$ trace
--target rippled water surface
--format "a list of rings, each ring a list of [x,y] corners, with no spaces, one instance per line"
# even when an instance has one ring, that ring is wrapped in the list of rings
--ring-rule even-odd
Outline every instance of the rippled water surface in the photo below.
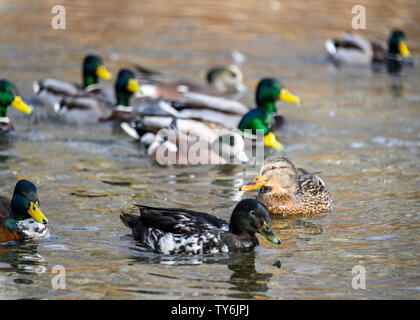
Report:
[[[76,128],[34,116],[29,117],[10,110],[9,116],[15,124],[17,139],[0,146],[0,194],[11,195],[16,179],[28,178],[37,184],[42,207],[49,219],[52,239],[38,243],[0,245],[0,297],[4,299],[29,298],[67,299],[206,299],[235,298],[274,299],[369,299],[420,298],[419,261],[419,237],[420,68],[405,69],[402,76],[389,75],[385,70],[345,70],[334,67],[325,59],[324,40],[351,28],[353,2],[301,1],[200,1],[63,1],[67,15],[67,30],[52,30],[51,1],[0,1],[0,58],[1,76],[14,82],[24,96],[31,96],[32,81],[49,76],[80,81],[80,61],[87,52],[100,53],[114,74],[121,67],[138,63],[170,73],[201,80],[207,67],[232,62],[231,51],[236,49],[248,58],[241,66],[249,91],[240,99],[252,107],[254,102],[254,88],[262,76],[278,76],[286,87],[304,99],[301,108],[279,102],[278,108],[287,116],[287,125],[277,134],[286,147],[285,152],[298,166],[320,174],[333,194],[335,205],[333,212],[311,218],[287,219],[272,218],[272,227],[284,243],[276,247],[261,238],[261,246],[249,253],[189,258],[178,258],[156,255],[137,247],[118,217],[122,211],[136,212],[135,203],[187,208],[210,212],[228,219],[233,208],[241,198],[256,196],[255,191],[239,192],[239,186],[253,178],[241,167],[162,168],[154,165],[136,145],[110,124]],[[420,9],[416,1],[373,1],[357,1],[367,9],[367,28],[362,34],[370,38],[385,41],[391,28],[398,27],[406,31],[408,46],[415,57],[420,54]],[[56,264],[66,267],[66,290],[54,290],[51,285],[52,269]],[[352,267],[362,265],[366,270],[366,290],[352,289]]]

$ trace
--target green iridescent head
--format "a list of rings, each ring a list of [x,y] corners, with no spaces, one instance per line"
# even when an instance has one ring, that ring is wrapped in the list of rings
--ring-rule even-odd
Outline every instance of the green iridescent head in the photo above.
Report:
[[[83,84],[85,88],[90,85],[98,83],[99,79],[108,80],[112,78],[111,74],[105,67],[102,58],[96,55],[87,55],[83,62]]]
[[[14,190],[13,197],[11,201],[11,206],[14,219],[18,221],[27,219],[32,218],[39,223],[46,224],[48,223],[48,219],[44,215],[40,209],[36,186],[31,182],[27,180],[19,180],[16,185]]]
[[[280,80],[272,78],[263,78],[259,83],[256,90],[256,103],[258,108],[265,108],[269,112],[276,112],[275,103],[277,100],[281,100],[296,104],[300,104],[300,98],[292,94],[287,90],[283,86]]]
[[[117,100],[117,105],[128,106],[130,105],[129,102],[130,97],[135,93],[140,91],[139,85],[134,72],[128,69],[121,69],[118,75],[117,80],[115,84],[115,89]]]
[[[3,79],[4,80],[0,80],[0,117],[7,117],[6,110],[9,105],[14,107],[18,110],[25,113],[30,114],[32,110],[22,99],[18,93],[17,89],[12,83],[8,81]]]
[[[246,238],[251,239],[256,233],[260,233],[262,235],[268,240],[276,244],[280,244],[281,240],[275,235],[270,226],[269,221],[269,213],[267,207],[261,202],[255,199],[244,199],[237,204],[233,211],[230,221],[229,227],[233,234]]]
[[[388,53],[391,55],[399,55],[405,58],[407,58],[411,56],[410,51],[409,51],[405,42],[406,38],[404,32],[400,30],[396,29],[398,30],[393,30],[389,38],[388,43]]]

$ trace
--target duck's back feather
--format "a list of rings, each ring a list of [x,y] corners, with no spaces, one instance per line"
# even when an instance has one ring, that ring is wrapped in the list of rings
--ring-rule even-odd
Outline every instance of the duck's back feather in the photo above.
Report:
[[[0,242],[4,242],[9,241],[20,239],[20,235],[16,232],[11,231],[5,227],[5,223],[7,218],[12,216],[11,206],[10,201],[11,200],[0,195]]]

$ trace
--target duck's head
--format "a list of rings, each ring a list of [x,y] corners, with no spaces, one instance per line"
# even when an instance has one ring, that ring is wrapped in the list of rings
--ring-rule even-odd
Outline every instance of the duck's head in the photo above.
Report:
[[[269,213],[267,207],[261,202],[255,199],[244,199],[237,204],[233,211],[230,221],[229,227],[232,233],[244,239],[250,239],[257,233],[259,233],[272,242],[279,245],[282,241],[275,235],[270,226],[269,221]]]
[[[218,137],[212,144],[212,150],[221,157],[229,160],[235,158],[244,163],[250,161],[244,151],[245,145],[244,141],[241,135],[237,133],[227,133],[229,134],[224,134]]]
[[[237,66],[233,65],[229,65],[225,66],[221,66],[215,67],[209,70],[206,77],[208,83],[223,92],[229,93],[239,91],[246,91],[247,87],[243,83],[243,75],[241,71]]]
[[[117,101],[117,105],[130,106],[129,101],[132,95],[140,91],[140,88],[134,72],[128,69],[120,69],[115,85],[115,89]]]
[[[389,52],[390,55],[399,55],[403,57],[403,58],[407,58],[411,57],[410,51],[409,51],[405,41],[406,40],[406,36],[402,30],[393,30],[389,38],[388,44]]]
[[[109,80],[112,78],[111,73],[105,68],[104,63],[102,58],[96,55],[87,55],[83,62],[83,84],[85,88],[90,85],[98,83],[98,79]]]
[[[31,182],[27,180],[19,180],[16,185],[14,190],[13,197],[11,201],[11,206],[13,215],[15,219],[19,221],[28,219],[33,218],[37,222],[43,224],[47,224],[48,220],[45,216],[40,209],[36,186]]]
[[[32,112],[32,108],[23,101],[16,88],[13,84],[6,80],[0,80],[0,117],[6,117],[6,110],[9,105],[24,113],[30,114]]]
[[[263,78],[259,83],[256,90],[256,102],[258,108],[265,108],[269,112],[276,112],[275,103],[276,101],[280,100],[292,103],[299,104],[301,101],[299,97],[294,95],[284,88],[280,80],[272,78]]]
[[[260,187],[260,194],[271,194],[291,196],[296,192],[298,175],[297,171],[293,163],[285,157],[275,156],[264,161],[264,163],[258,175],[250,183],[245,185],[240,188],[240,191],[244,191],[253,190]]]

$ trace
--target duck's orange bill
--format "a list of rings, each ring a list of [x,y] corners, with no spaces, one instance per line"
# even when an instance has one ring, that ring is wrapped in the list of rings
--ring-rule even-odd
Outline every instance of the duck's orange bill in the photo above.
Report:
[[[246,191],[253,190],[260,187],[265,185],[266,183],[263,178],[261,174],[258,174],[254,179],[253,181],[248,184],[245,185],[240,188],[240,191]]]

